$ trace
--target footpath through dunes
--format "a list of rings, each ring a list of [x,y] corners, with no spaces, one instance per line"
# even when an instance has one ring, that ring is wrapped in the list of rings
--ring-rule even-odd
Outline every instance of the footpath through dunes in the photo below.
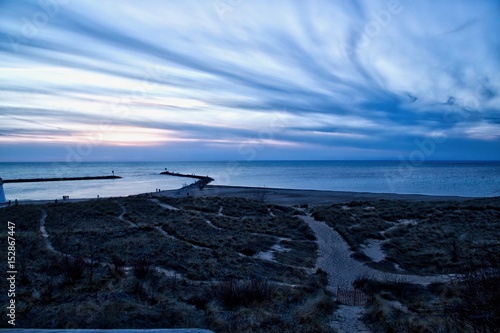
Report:
[[[206,207],[190,204],[181,209],[156,199],[143,199],[129,198],[114,201],[120,208],[120,212],[114,212],[121,224],[101,224],[106,232],[119,234],[140,232],[147,233],[154,231],[177,244],[182,244],[189,249],[205,252],[209,255],[213,252],[224,249],[230,255],[250,260],[259,259],[302,271],[311,273],[315,262],[310,258],[305,258],[299,254],[300,250],[315,251],[314,240],[301,236],[300,231],[295,231],[295,235],[285,237],[288,227],[280,225],[275,232],[263,229],[261,233],[252,231],[259,228],[258,223],[250,216],[244,216],[245,226],[238,226],[238,217],[222,215],[223,204],[214,212],[206,212]],[[43,209],[43,215],[40,221],[40,230],[46,242],[46,247],[51,251],[58,254],[71,253],[56,250],[50,239],[59,239],[60,246],[67,247],[61,241],[61,234],[65,234],[66,241],[74,233],[79,233],[83,238],[85,233],[94,233],[96,229],[87,222],[87,226],[83,226],[77,219],[68,225],[52,225],[52,236],[47,230],[47,211]],[[276,219],[282,212],[276,211],[276,215],[267,208],[261,211],[260,221],[265,223],[268,228],[270,223],[264,219]],[[204,281],[204,277],[198,276],[191,276],[195,280]],[[52,210],[51,217],[61,213]],[[234,210],[225,209],[230,214],[234,214]],[[93,241],[102,237],[95,235]],[[108,216],[100,220],[106,220],[111,218]],[[54,222],[49,219],[49,225]],[[78,205],[83,206],[84,204],[72,203]],[[58,205],[51,205],[52,209]],[[110,242],[102,238],[103,242]],[[60,216],[55,219],[64,219]],[[75,242],[82,243],[81,239]],[[310,233],[309,238],[314,238]]]
[[[422,276],[418,275],[386,273],[370,267],[353,258],[353,253],[347,243],[338,232],[323,222],[317,221],[310,214],[299,216],[313,231],[316,237],[318,246],[318,256],[316,267],[326,272],[328,276],[328,287],[332,293],[336,293],[338,287],[352,290],[355,279],[368,277],[388,281],[403,281],[411,283],[424,284],[439,281],[443,282],[449,279],[449,275],[431,276]],[[233,196],[260,199],[264,201],[288,205],[321,204],[329,204],[333,202],[342,203],[359,200],[402,199],[417,201],[442,201],[443,197],[385,195],[364,193],[344,193],[332,192],[267,189],[263,188],[257,189],[226,187],[216,187],[210,186],[203,191],[191,193],[194,195],[217,195],[229,197]],[[361,319],[366,311],[364,306],[342,304],[333,314],[330,326],[340,333],[349,333],[353,332],[364,333],[371,332]],[[466,200],[464,198],[452,198],[458,201]],[[395,230],[394,226],[388,232]],[[265,252],[261,255],[265,257]]]
[[[388,280],[400,281],[402,280],[410,283],[427,284],[434,282],[443,282],[449,280],[450,275],[441,275],[425,276],[406,274],[399,274],[384,272],[374,269],[357,260],[352,257],[353,253],[341,235],[325,223],[314,219],[310,214],[306,216],[299,216],[314,232],[318,241],[319,250],[317,267],[329,273],[329,285],[333,292],[338,287],[351,288],[353,283],[357,278],[366,277]]]
[[[317,266],[328,274],[329,288],[332,292],[336,292],[338,287],[348,289],[352,289],[353,282],[358,278],[363,277],[369,277],[384,280],[405,281],[413,283],[426,284],[437,281],[446,281],[448,276],[424,276],[406,275],[386,273],[369,267],[362,263],[352,258],[353,253],[339,233],[325,223],[315,220],[311,215],[299,216],[314,232],[316,236],[319,248]],[[365,314],[366,310],[364,306],[347,305],[341,305],[335,311],[334,316],[331,322],[331,326],[339,333],[369,333],[370,331],[361,318]]]
[[[403,280],[411,283],[426,284],[437,281],[446,281],[450,275],[439,275],[425,276],[384,272],[370,267],[352,257],[354,253],[350,250],[349,246],[339,233],[322,221],[317,221],[310,214],[299,216],[314,232],[319,248],[319,254],[317,266],[329,273],[331,287],[334,292],[338,286],[350,287],[356,278],[365,276],[383,279]],[[304,204],[313,205],[339,203],[347,203],[353,201],[380,200],[396,200],[438,202],[448,200],[460,202],[471,199],[466,197],[449,197],[418,195],[408,195],[377,193],[368,193],[302,190],[242,187],[232,186],[216,186],[210,185],[201,191],[190,191],[190,197],[197,197],[201,200],[208,197],[231,198],[242,198],[259,199],[263,202],[288,206],[300,205]],[[164,191],[159,195],[168,197],[176,196],[174,191]],[[218,210],[214,206],[212,214]],[[223,211],[221,206],[218,211]]]
[[[326,288],[326,274],[315,271],[317,248],[313,232],[295,215],[296,209],[265,204],[241,198],[162,198],[131,197],[31,205],[13,206],[0,210],[0,222],[8,220],[19,221],[19,256],[24,266],[22,282],[17,287],[25,305],[18,308],[16,327],[65,328],[203,327],[215,332],[264,331],[270,327],[275,331],[300,332],[308,331],[329,332],[328,319],[335,306],[332,295]]]

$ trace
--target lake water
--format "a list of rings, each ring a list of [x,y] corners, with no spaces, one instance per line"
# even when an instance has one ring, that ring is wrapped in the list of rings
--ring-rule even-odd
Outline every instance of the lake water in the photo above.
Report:
[[[3,184],[7,200],[46,199],[52,200],[69,194],[70,198],[84,198],[116,196],[122,196],[168,189],[177,189],[196,180],[188,178],[182,178],[160,175],[166,169],[187,174],[208,175],[216,180],[211,184],[238,186],[263,186],[267,187],[364,192],[469,196],[474,197],[500,196],[500,162],[429,162],[414,166],[396,161],[264,161],[241,162],[111,162],[53,163],[0,163],[0,177],[7,179],[100,176],[111,175],[113,171],[123,179],[106,180]]]

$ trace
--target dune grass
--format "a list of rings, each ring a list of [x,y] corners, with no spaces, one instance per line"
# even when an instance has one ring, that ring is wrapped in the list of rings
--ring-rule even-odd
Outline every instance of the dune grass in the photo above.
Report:
[[[373,296],[374,302],[368,307],[364,320],[373,332],[448,332],[452,333],[499,332],[500,310],[498,306],[500,300],[500,197],[456,202],[412,202],[383,200],[374,202],[355,202],[313,208],[315,218],[324,221],[338,231],[349,244],[356,257],[379,269],[397,271],[397,267],[413,274],[431,274],[454,273],[447,281],[426,286],[412,284],[404,281],[404,276],[399,280],[374,280],[367,277],[360,277],[353,286]],[[383,242],[381,247],[387,258],[380,262],[374,262],[364,253],[364,245],[374,240]]]
[[[16,298],[18,302],[16,327],[57,328],[169,328],[195,327],[211,329],[217,332],[331,332],[327,321],[335,306],[331,295],[326,289],[326,276],[324,272],[314,272],[317,248],[313,232],[293,214],[295,210],[243,199],[220,198],[196,199],[161,199],[180,210],[170,210],[147,198],[132,197],[40,205],[21,205],[0,210],[0,221],[4,226],[7,221],[17,222],[18,258],[23,268],[23,279],[18,281]],[[49,248],[39,229],[39,221],[46,213],[45,226],[54,251]],[[2,305],[8,300],[3,292],[0,297]],[[7,235],[5,227],[0,236],[5,240]],[[2,321],[0,327],[6,327],[6,321]],[[259,257],[259,253],[269,254]]]
[[[316,207],[314,213],[315,218],[326,222],[341,234],[359,259],[370,261],[363,251],[363,247],[369,240],[382,240],[382,249],[386,255],[386,261],[370,264],[379,269],[396,271],[396,265],[408,272],[416,274],[428,274],[457,273],[461,272],[464,260],[472,261],[478,264],[480,260],[486,266],[500,267],[500,263],[495,261],[494,253],[500,250],[500,197],[459,201],[435,202],[414,202],[382,200],[374,202],[353,202],[346,205],[342,204]]]
[[[415,332],[430,333],[439,332],[462,333],[482,332],[489,333],[498,332],[500,328],[500,310],[498,306],[500,299],[500,273],[498,269],[470,267],[468,271],[455,277],[448,282],[438,283],[433,283],[427,286],[416,285],[401,281],[382,281],[365,278],[359,279],[353,284],[365,292],[374,296],[374,301],[367,309],[364,319],[373,332]]]

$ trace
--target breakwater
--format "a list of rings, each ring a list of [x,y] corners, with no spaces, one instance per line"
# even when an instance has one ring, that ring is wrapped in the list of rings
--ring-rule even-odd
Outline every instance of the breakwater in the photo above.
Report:
[[[160,174],[172,176],[196,179],[198,180],[194,183],[188,186],[187,188],[198,188],[203,189],[204,186],[215,180],[212,178],[207,176],[203,176],[191,174],[184,174],[176,172],[165,171]]]
[[[22,179],[7,179],[3,180],[3,184],[10,183],[17,183],[38,182],[43,182],[64,181],[68,181],[89,180],[96,180],[115,179],[119,179],[123,177],[112,175],[110,176],[101,176],[81,177],[77,177],[55,178],[44,178]]]

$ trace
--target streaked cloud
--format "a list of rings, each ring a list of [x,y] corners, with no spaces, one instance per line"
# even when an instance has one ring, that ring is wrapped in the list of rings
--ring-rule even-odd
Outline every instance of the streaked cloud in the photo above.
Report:
[[[93,1],[48,0],[44,1],[0,1],[0,145],[5,145],[0,160],[31,159],[61,159],[70,146],[91,145],[95,148],[84,159],[126,158],[162,159],[249,159],[241,147],[252,146],[259,147],[256,158],[306,159],[311,158],[360,159],[398,159],[415,149],[415,141],[433,137],[437,132],[446,139],[429,158],[480,159],[500,159],[500,36],[500,4],[491,0],[473,3],[469,1],[303,1],[166,1]],[[149,148],[138,152],[137,146]]]

